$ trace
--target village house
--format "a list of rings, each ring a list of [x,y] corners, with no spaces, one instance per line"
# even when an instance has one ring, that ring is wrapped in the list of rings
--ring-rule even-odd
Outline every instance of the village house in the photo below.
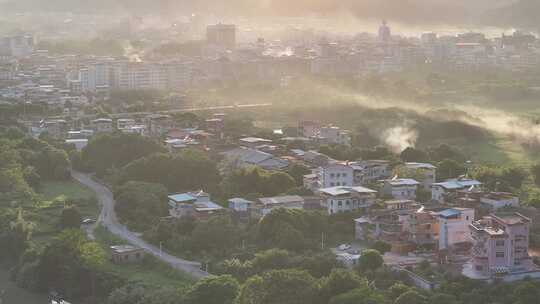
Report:
[[[439,223],[439,237],[438,250],[445,250],[457,245],[472,242],[470,235],[469,226],[474,220],[475,213],[474,209],[468,208],[454,208],[450,209],[447,209],[440,212],[436,213]]]
[[[137,247],[130,245],[118,245],[110,247],[111,251],[111,258],[114,263],[119,264],[130,263],[141,262],[144,257],[145,253],[143,248]]]
[[[480,220],[473,222],[469,227],[473,241],[472,256],[471,264],[465,267],[463,274],[471,278],[480,279],[516,275],[518,279],[525,276],[540,277],[538,269],[534,264],[528,251],[529,247],[529,231],[531,223],[531,219],[518,213],[509,213],[505,214],[492,214]],[[517,274],[524,274],[522,277]]]
[[[458,191],[465,190],[473,192],[480,188],[482,184],[481,182],[463,177],[455,179],[450,179],[443,182],[437,183],[432,184],[431,188],[432,190],[432,200],[441,203],[446,203],[452,200],[452,196],[456,196]]]
[[[327,188],[339,186],[346,186],[350,187],[354,186],[354,169],[347,164],[334,163],[326,166],[320,167],[317,171],[318,178],[319,184],[319,188]]]
[[[267,170],[282,170],[289,166],[289,162],[284,159],[278,158],[269,153],[260,151],[255,149],[241,147],[238,148],[221,153],[225,157],[227,161],[234,163],[235,168],[236,167],[257,166]]]
[[[254,137],[247,137],[245,138],[241,138],[239,141],[240,145],[248,148],[255,149],[260,146],[265,145],[272,143],[272,141],[267,139],[260,138]]]
[[[362,187],[357,187],[337,186],[339,187],[324,188],[319,190],[320,195],[323,197],[323,203],[326,207],[328,214],[332,214],[363,209],[367,209],[373,205],[375,201],[377,191]]]
[[[300,196],[293,195],[291,196],[281,196],[260,198],[255,206],[255,211],[257,215],[261,217],[269,214],[272,210],[281,208],[290,209],[304,209],[304,199]]]
[[[413,179],[395,178],[393,179],[385,180],[382,190],[383,195],[392,197],[392,198],[400,200],[415,200],[418,186],[420,183]]]
[[[243,219],[247,219],[251,217],[252,210],[254,205],[254,202],[241,198],[232,198],[228,200],[228,207],[232,212],[232,214],[238,218]]]
[[[417,171],[424,177],[419,180],[420,183],[424,189],[430,191],[431,189],[431,185],[436,182],[436,169],[437,169],[434,165],[427,163],[410,162],[406,162],[404,165],[408,170],[412,170]]]
[[[493,211],[495,211],[502,208],[511,207],[515,208],[520,206],[519,198],[510,193],[502,192],[489,192],[480,196],[480,203],[485,206],[489,207]]]
[[[224,208],[210,200],[210,195],[200,190],[200,191],[176,194],[168,196],[170,209],[169,208],[170,215],[177,218],[181,217],[190,216],[200,219],[207,219],[212,215],[220,212],[224,210]]]
[[[95,132],[96,133],[112,133],[113,131],[113,123],[112,119],[104,118],[100,118],[91,121],[91,127]]]

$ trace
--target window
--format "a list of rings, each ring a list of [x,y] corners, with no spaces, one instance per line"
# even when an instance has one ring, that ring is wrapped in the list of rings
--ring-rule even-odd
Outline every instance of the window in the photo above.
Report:
[[[334,178],[335,174],[333,173],[331,173],[330,176],[330,178]]]
[[[466,220],[469,220],[469,216],[466,216]]]
[[[349,204],[350,206],[350,201],[348,199],[346,202],[347,207]]]
[[[340,177],[340,173],[337,173],[336,176],[338,179]]]
[[[484,268],[480,265],[476,265],[475,268],[477,271],[482,271],[483,269]]]
[[[504,246],[505,245],[505,241],[503,240],[497,240],[496,242],[496,246]]]
[[[342,205],[342,201],[338,201],[338,206],[341,207]]]
[[[336,186],[335,185],[335,183],[331,182],[330,185],[332,187]]]
[[[496,258],[504,258],[505,255],[504,252],[496,252]]]
[[[346,178],[344,177],[347,177],[347,173],[343,173],[342,176],[342,177]]]

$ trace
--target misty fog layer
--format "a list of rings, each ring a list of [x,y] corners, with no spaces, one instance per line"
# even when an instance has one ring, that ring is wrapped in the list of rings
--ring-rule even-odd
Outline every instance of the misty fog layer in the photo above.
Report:
[[[286,0],[171,0],[96,0],[92,1],[74,0],[0,0],[0,4],[6,9],[17,10],[52,11],[71,11],[75,12],[98,11],[103,12],[158,13],[170,15],[179,14],[189,14],[193,12],[202,12],[233,16],[246,16],[250,17],[265,16],[298,16],[351,14],[361,19],[387,19],[402,23],[415,24],[483,24],[496,25],[516,20],[526,22],[529,26],[538,24],[532,13],[540,4],[535,0],[380,0],[298,0],[294,1]]]

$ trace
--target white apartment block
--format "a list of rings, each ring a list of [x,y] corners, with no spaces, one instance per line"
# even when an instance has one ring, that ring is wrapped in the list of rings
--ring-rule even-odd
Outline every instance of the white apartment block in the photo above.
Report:
[[[320,195],[323,197],[328,213],[328,214],[332,214],[369,208],[375,203],[376,191],[362,187],[354,187],[340,186],[338,187],[324,188],[319,190]]]

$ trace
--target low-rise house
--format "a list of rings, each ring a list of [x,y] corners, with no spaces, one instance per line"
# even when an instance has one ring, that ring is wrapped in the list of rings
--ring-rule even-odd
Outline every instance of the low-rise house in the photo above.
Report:
[[[318,190],[320,187],[319,177],[318,174],[314,173],[310,174],[308,174],[303,176],[303,184],[304,188],[308,189],[314,192]]]
[[[427,163],[409,162],[407,162],[403,165],[409,170],[414,170],[419,172],[423,177],[419,182],[420,182],[424,189],[429,190],[431,190],[431,185],[436,182],[436,173],[437,167],[431,164]]]
[[[176,123],[173,118],[167,115],[155,114],[156,115],[151,115],[146,118],[147,123],[150,136],[158,137],[162,137],[169,132],[176,128]]]
[[[250,166],[257,166],[267,170],[282,170],[289,166],[289,162],[284,159],[278,158],[269,153],[263,152],[255,149],[240,147],[239,148],[228,151],[221,153],[228,161],[235,162],[237,167]]]
[[[320,128],[320,124],[318,122],[310,121],[300,121],[298,127],[298,135],[304,137],[308,138],[316,136],[319,132]]]
[[[528,251],[529,247],[529,229],[531,225],[531,219],[518,213],[492,214],[480,220],[474,222],[469,226],[473,241],[472,258],[470,268],[465,267],[463,274],[471,278],[488,278],[513,274],[518,273],[538,271],[531,258]]]
[[[375,201],[377,191],[372,190],[364,187],[352,187],[340,186],[338,187],[324,188],[319,190],[319,194],[323,197],[328,214],[332,214],[363,209],[367,209],[373,205]]]
[[[117,129],[122,130],[122,129],[126,129],[130,127],[135,125],[136,123],[134,119],[117,119]]]
[[[140,262],[144,257],[145,253],[143,248],[137,247],[130,245],[117,245],[110,247],[111,251],[111,257],[113,262],[117,264]]]
[[[432,200],[437,202],[444,203],[448,202],[452,200],[452,195],[455,195],[458,191],[465,190],[472,192],[479,188],[482,184],[481,182],[463,177],[455,179],[450,179],[443,182],[437,183],[432,184],[431,188],[432,190]]]
[[[415,200],[419,182],[413,179],[397,178],[397,177],[389,180],[385,180],[383,186],[382,191],[384,195],[393,197],[394,199],[403,200]]]
[[[171,153],[182,149],[193,147],[200,145],[201,144],[197,141],[193,139],[189,138],[184,138],[186,139],[165,139],[164,143],[166,147]]]
[[[91,121],[91,127],[95,132],[96,133],[109,133],[113,132],[113,123],[112,119],[104,118],[100,118]]]
[[[86,139],[90,138],[94,135],[94,131],[92,130],[87,129],[83,129],[81,130],[74,130],[68,131],[67,138],[70,139]]]
[[[119,130],[123,133],[126,134],[136,134],[142,136],[146,136],[147,134],[147,129],[146,125],[132,125]]]
[[[258,146],[267,145],[273,142],[272,141],[267,139],[266,139],[254,137],[247,137],[245,138],[241,138],[239,141],[241,146],[243,146],[249,148],[256,149]]]
[[[386,210],[394,210],[392,211],[401,210],[406,210],[411,209],[419,205],[413,200],[388,200],[390,201],[385,201],[384,204],[386,206]]]
[[[257,205],[255,207],[259,216],[264,216],[270,213],[272,210],[281,208],[290,209],[304,209],[304,199],[300,196],[292,195],[294,196],[284,196],[270,197],[260,198]]]
[[[204,219],[208,218],[212,215],[220,212],[224,210],[224,208],[210,200],[210,195],[202,191],[191,192],[176,194],[168,196],[170,209],[169,208],[170,215],[177,218],[187,216],[191,216],[200,219]]]
[[[236,212],[248,212],[254,202],[241,198],[233,198],[228,200],[228,208]]]
[[[502,208],[509,207],[515,207],[513,208],[520,207],[519,198],[510,193],[500,192],[488,192],[490,193],[483,194],[480,198],[480,203],[484,205],[489,207],[491,210],[495,211]]]
[[[470,234],[469,226],[474,220],[475,213],[474,209],[468,208],[453,208],[451,209],[447,209],[440,212],[436,213],[439,223],[439,239],[438,250],[444,250],[449,249],[453,246],[465,243],[471,243],[472,241]]]
[[[325,127],[321,127],[316,135],[311,137],[315,141],[320,144],[333,144],[351,146],[351,136],[350,131],[344,130],[338,127],[334,126],[327,126]]]
[[[87,146],[88,142],[88,139],[84,138],[80,139],[67,139],[66,138],[65,143],[69,145],[74,145],[77,151],[81,152],[83,148]]]
[[[334,160],[328,156],[322,153],[312,150],[308,150],[310,151],[306,151],[303,155],[303,160],[307,163],[313,166],[318,167],[327,165],[332,162],[334,162]]]

